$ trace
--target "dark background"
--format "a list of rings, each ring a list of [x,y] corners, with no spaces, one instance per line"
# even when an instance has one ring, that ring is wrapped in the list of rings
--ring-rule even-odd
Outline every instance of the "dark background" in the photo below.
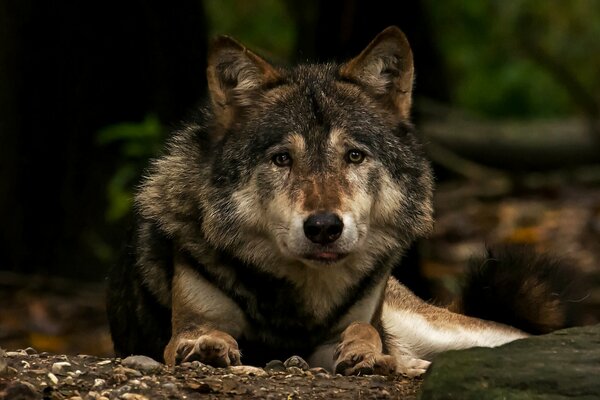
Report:
[[[135,186],[150,158],[158,153],[165,138],[191,112],[205,94],[206,51],[211,36],[228,33],[277,64],[344,59],[356,55],[380,30],[395,24],[405,32],[413,48],[416,70],[414,119],[435,166],[439,189],[436,196],[437,224],[433,236],[411,249],[404,268],[397,272],[410,287],[425,298],[448,299],[469,256],[482,249],[485,243],[525,243],[569,258],[600,288],[600,40],[600,3],[593,0],[574,0],[570,2],[450,0],[441,1],[327,0],[181,0],[172,4],[131,0],[91,2],[0,0],[0,339],[12,346],[22,346],[21,338],[43,350],[105,354],[111,349],[104,320],[101,282],[118,257],[126,235]],[[596,316],[600,313],[600,290],[585,297]],[[79,328],[97,337],[104,345],[92,345]],[[88,281],[91,287],[67,282]]]

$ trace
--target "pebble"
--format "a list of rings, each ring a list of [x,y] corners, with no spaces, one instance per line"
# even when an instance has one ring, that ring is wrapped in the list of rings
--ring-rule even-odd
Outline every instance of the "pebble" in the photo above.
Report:
[[[149,357],[141,355],[136,355],[134,356],[130,356],[122,360],[122,365],[142,371],[148,373],[154,372],[158,371],[162,369],[163,366],[164,365]]]
[[[150,400],[145,396],[140,394],[134,393],[126,393],[120,396],[120,398],[124,400]]]
[[[329,374],[329,373],[325,368],[319,367],[313,367],[315,368],[311,368],[308,370],[314,374]]]
[[[294,366],[290,366],[292,367],[288,367],[287,370],[288,372],[294,375],[301,375],[305,372],[302,369]]]
[[[94,383],[93,387],[96,388],[100,387],[104,385],[105,385],[106,381],[105,380],[100,378],[96,378],[94,381]]]
[[[268,374],[264,369],[252,366],[240,365],[242,366],[233,366],[229,367],[229,370],[234,374],[239,375],[262,376],[267,376]]]
[[[104,360],[99,362],[96,364],[100,366],[109,364],[113,361],[111,360]]]
[[[290,357],[283,363],[286,368],[295,367],[296,367],[302,370],[308,370],[309,366],[307,362],[302,358],[296,355]]]
[[[51,369],[52,373],[59,375],[63,375],[67,373],[67,369],[71,367],[71,364],[68,362],[56,362],[52,365]]]
[[[116,374],[120,374],[131,375],[137,377],[141,377],[143,374],[139,371],[138,370],[120,366],[115,368],[114,368],[113,372]]]
[[[169,382],[162,385],[163,389],[167,390],[168,391],[174,392],[178,390],[176,384]]]
[[[33,355],[39,353],[35,349],[31,347],[27,347],[24,351],[27,355]]]
[[[23,350],[19,350],[17,351],[13,351],[7,352],[5,353],[7,357],[14,357],[21,356],[25,356],[28,354]]]
[[[272,360],[267,363],[264,369],[267,371],[281,372],[285,372],[286,368],[284,364],[281,360]]]
[[[51,380],[54,385],[58,384],[58,378],[51,372],[50,371],[47,375],[50,380]]]

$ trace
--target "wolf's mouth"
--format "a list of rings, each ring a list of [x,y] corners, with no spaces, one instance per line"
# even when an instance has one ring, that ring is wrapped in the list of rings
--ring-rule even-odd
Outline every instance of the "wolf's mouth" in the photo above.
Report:
[[[316,261],[328,264],[337,262],[346,257],[348,255],[345,253],[340,253],[328,251],[321,252],[317,252],[308,254],[303,257],[312,261]]]

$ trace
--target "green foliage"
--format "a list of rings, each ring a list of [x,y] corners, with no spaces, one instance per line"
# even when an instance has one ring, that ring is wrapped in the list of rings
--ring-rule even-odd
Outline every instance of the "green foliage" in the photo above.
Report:
[[[290,59],[290,54],[293,50],[296,39],[296,33],[294,23],[286,8],[284,1],[280,0],[204,0],[211,37],[221,34],[230,35],[241,41],[246,45],[278,60],[285,60]]]
[[[103,146],[112,145],[117,147],[120,154],[121,163],[108,183],[107,190],[108,207],[106,213],[107,221],[112,222],[120,220],[130,212],[133,201],[133,188],[141,175],[148,159],[160,151],[166,132],[156,116],[150,114],[140,123],[127,122],[109,126],[99,131],[97,135],[97,144]]]
[[[565,2],[518,0],[506,1],[451,0],[441,2],[429,0],[427,4],[437,42],[449,70],[449,80],[453,94],[453,102],[460,108],[466,108],[487,116],[500,117],[540,117],[569,115],[582,110],[579,104],[581,100],[564,82],[565,75],[574,80],[599,102],[600,82],[598,72],[600,65],[600,7],[596,0],[576,0]]]

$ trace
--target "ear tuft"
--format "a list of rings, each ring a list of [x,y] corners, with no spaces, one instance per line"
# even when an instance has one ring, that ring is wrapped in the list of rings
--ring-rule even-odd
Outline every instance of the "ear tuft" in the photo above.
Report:
[[[390,26],[377,35],[369,45],[357,56],[342,66],[339,72],[342,76],[358,82],[370,89],[373,93],[392,105],[402,118],[408,119],[410,115],[414,71],[412,51],[404,33],[398,27]]]
[[[213,42],[209,51],[207,73],[209,91],[213,106],[217,113],[226,113],[228,107],[249,105],[252,100],[252,94],[263,87],[276,81],[281,77],[278,71],[266,61],[235,40],[227,36],[219,36]]]

